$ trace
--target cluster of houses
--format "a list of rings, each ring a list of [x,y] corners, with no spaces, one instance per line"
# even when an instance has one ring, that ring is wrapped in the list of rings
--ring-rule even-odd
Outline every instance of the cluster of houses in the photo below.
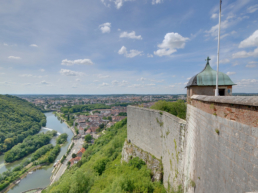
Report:
[[[109,109],[99,109],[91,111],[91,115],[85,116],[87,115],[81,115],[76,118],[75,123],[76,124],[79,131],[79,135],[83,136],[89,134],[93,136],[93,138],[98,138],[97,132],[96,131],[99,127],[102,123],[103,124],[108,128],[115,124],[115,123],[120,121],[126,117],[127,116],[119,116],[119,113],[126,112],[127,112],[127,107],[116,106]],[[108,117],[111,117],[111,119],[109,118],[108,120]]]
[[[70,164],[70,166],[74,165],[75,164],[79,162],[77,161],[80,161],[82,156],[85,151],[86,150],[82,147],[77,153],[76,155],[78,155],[76,157],[69,160]]]

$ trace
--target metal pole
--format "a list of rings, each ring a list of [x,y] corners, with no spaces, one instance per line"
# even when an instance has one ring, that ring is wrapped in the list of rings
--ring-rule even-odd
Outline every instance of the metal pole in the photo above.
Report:
[[[217,60],[217,68],[216,81],[216,85],[215,96],[219,96],[218,87],[218,82],[219,66],[219,58],[220,42],[220,35],[221,19],[221,8],[222,0],[220,0],[220,6],[219,19],[218,34],[218,45]]]

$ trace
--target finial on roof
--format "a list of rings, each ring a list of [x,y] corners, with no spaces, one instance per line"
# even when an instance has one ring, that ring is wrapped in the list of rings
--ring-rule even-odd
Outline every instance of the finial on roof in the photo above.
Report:
[[[204,60],[208,62],[205,64],[209,64],[209,62],[211,59],[209,57],[208,55],[207,59]]]

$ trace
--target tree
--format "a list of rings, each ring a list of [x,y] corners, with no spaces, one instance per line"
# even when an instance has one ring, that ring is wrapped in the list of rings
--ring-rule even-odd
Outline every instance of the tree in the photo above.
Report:
[[[85,141],[88,143],[90,143],[92,139],[92,136],[89,134],[85,136]]]
[[[112,117],[110,116],[109,115],[108,120],[112,122]]]
[[[69,167],[71,163],[69,160],[67,164]]]
[[[74,152],[72,155],[72,158],[78,157],[77,156]]]

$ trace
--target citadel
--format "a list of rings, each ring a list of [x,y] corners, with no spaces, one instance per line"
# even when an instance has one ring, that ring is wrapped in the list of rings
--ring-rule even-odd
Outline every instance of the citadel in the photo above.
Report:
[[[124,145],[122,155],[122,160],[127,161],[133,157],[137,156],[143,159],[152,171],[153,175],[153,180],[162,180],[165,187],[169,190],[181,187],[185,192],[194,193],[234,193],[253,192],[258,191],[258,97],[232,96],[232,86],[235,85],[227,74],[219,72],[219,96],[215,96],[216,71],[212,69],[207,58],[205,69],[190,79],[187,85],[187,119],[183,120],[169,113],[150,109],[132,106],[128,106],[127,111],[128,118],[127,127],[127,140]]]

